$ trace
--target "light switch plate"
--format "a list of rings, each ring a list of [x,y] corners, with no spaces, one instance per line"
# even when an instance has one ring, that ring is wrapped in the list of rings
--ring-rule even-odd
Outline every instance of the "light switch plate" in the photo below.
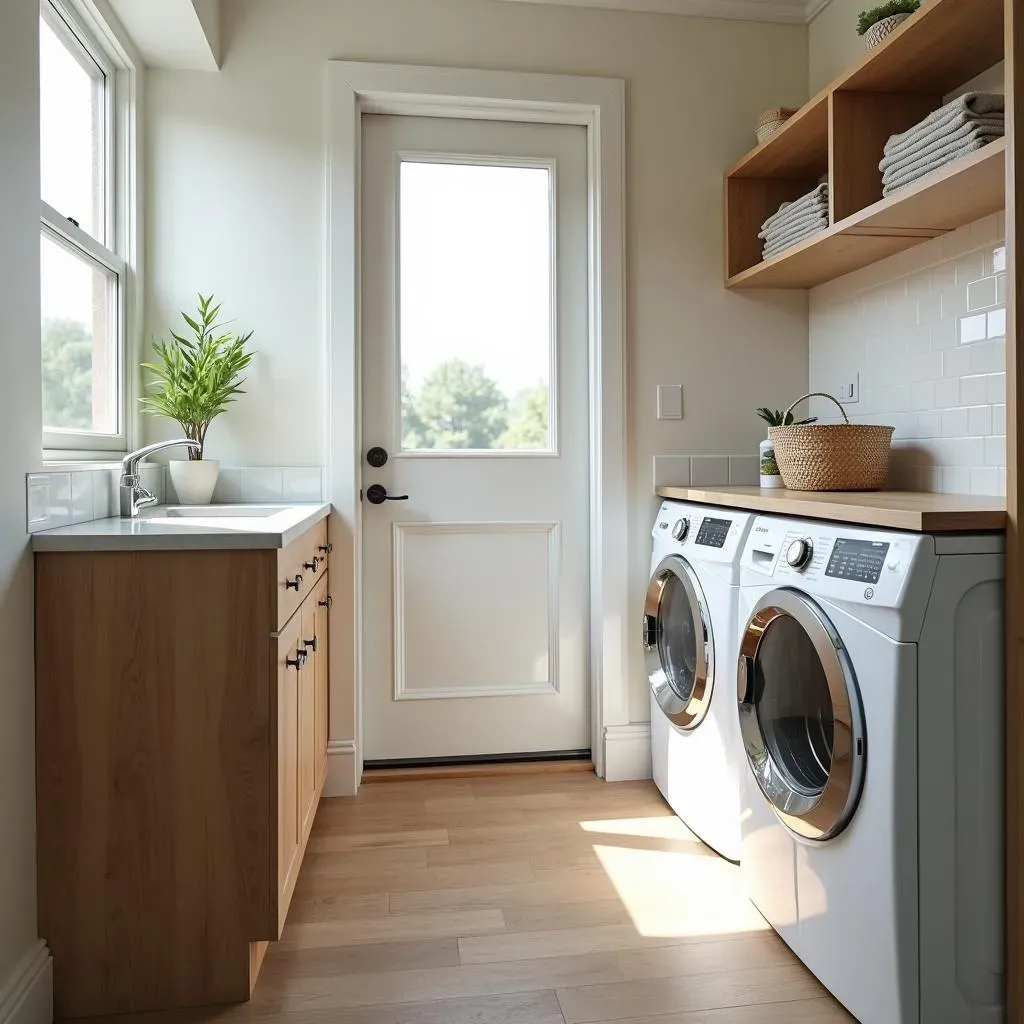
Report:
[[[859,402],[859,373],[852,373],[843,377],[836,382],[835,396],[839,402],[846,404],[851,404]]]
[[[683,398],[681,385],[657,385],[657,419],[662,420],[675,420],[683,418]]]

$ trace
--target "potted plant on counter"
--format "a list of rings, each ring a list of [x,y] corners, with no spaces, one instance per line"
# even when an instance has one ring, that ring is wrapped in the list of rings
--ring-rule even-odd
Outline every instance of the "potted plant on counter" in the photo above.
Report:
[[[760,484],[761,488],[780,488],[784,486],[775,455],[774,446],[770,436],[759,444]],[[756,410],[759,417],[771,427],[809,424],[816,421],[816,417],[810,417],[795,421],[792,412],[783,413],[779,410],[773,410],[766,407],[761,407]]]
[[[146,385],[148,392],[139,401],[146,412],[176,420],[187,437],[199,443],[199,451],[189,450],[188,460],[170,460],[169,471],[178,500],[184,504],[207,504],[211,500],[219,472],[219,461],[205,459],[205,439],[211,422],[242,393],[243,372],[251,363],[253,355],[246,347],[253,332],[240,335],[224,330],[226,324],[216,322],[222,306],[214,304],[214,295],[204,296],[198,295],[198,314],[195,318],[183,312],[181,316],[194,336],[188,337],[171,332],[171,341],[156,341],[153,347],[155,362],[141,364],[153,375]]]
[[[890,0],[878,7],[859,13],[857,33],[864,38],[866,49],[871,50],[920,7],[920,0]]]

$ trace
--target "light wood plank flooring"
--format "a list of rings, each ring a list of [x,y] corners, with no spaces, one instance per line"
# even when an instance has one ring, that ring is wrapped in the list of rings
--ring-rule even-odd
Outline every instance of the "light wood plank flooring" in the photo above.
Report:
[[[365,784],[358,797],[322,801],[282,941],[270,948],[252,1001],[242,1007],[104,1019],[121,1024],[197,1024],[201,1022],[309,1024],[828,1024],[852,1020],[810,975],[744,899],[736,869],[703,846],[676,819],[650,782],[606,784],[586,773],[540,773],[497,777],[428,779]]]

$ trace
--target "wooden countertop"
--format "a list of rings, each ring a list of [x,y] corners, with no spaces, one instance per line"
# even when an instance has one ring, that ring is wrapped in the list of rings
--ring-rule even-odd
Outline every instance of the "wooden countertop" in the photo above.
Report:
[[[805,492],[753,487],[729,486],[703,488],[686,486],[664,486],[656,488],[656,494],[665,498],[784,515],[820,519],[926,533],[1000,531],[1006,528],[1005,500],[999,497],[941,494],[903,491],[847,492]]]

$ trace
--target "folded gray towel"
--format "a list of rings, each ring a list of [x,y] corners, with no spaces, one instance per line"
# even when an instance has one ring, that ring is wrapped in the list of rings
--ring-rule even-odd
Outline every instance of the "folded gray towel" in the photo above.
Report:
[[[828,226],[827,219],[823,219],[817,223],[806,224],[799,230],[783,236],[772,238],[765,242],[762,250],[764,258],[768,258],[781,252],[804,240],[825,230]]]
[[[884,172],[891,168],[897,168],[917,160],[934,149],[972,136],[975,132],[982,131],[991,133],[995,138],[1004,135],[1005,123],[1003,116],[997,118],[984,118],[973,121],[969,120],[948,129],[944,127],[936,130],[919,140],[902,147],[897,151],[885,154],[879,164],[879,169]]]
[[[906,131],[890,136],[884,147],[885,155],[894,154],[909,145],[913,145],[927,138],[937,129],[942,133],[945,127],[958,127],[967,120],[975,120],[1005,112],[1005,98],[1001,94],[969,92],[962,95],[934,111],[921,121]]]
[[[975,137],[961,142],[958,149],[934,157],[928,162],[922,165],[917,165],[914,170],[905,172],[901,175],[883,184],[882,192],[884,197],[915,182],[933,171],[958,158],[977,151],[994,140],[989,137]]]
[[[882,177],[883,185],[924,173],[948,161],[1003,137],[1003,131],[990,128],[976,130],[947,144],[935,145],[924,150],[914,158],[906,160],[885,170]],[[964,148],[971,145],[971,149]]]
[[[819,227],[828,225],[828,210],[817,210],[805,213],[792,221],[779,221],[772,225],[769,229],[759,232],[758,237],[769,243],[796,234],[807,228],[815,229]]]
[[[827,209],[828,191],[828,183],[823,183],[807,194],[791,202],[783,203],[777,212],[766,219],[762,225],[763,230],[767,229],[781,219],[787,219],[793,217],[809,208],[817,209],[823,206]]]

